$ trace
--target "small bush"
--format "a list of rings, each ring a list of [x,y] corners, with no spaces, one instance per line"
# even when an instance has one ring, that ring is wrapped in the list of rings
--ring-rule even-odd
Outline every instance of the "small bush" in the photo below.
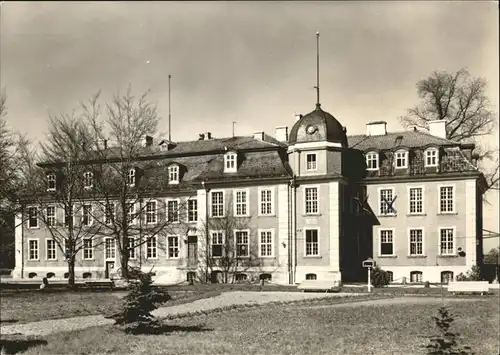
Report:
[[[371,282],[374,287],[379,288],[387,286],[390,282],[390,276],[388,272],[383,270],[379,267],[375,267],[371,272]]]
[[[460,345],[460,337],[459,333],[454,333],[450,331],[451,324],[454,320],[454,316],[445,306],[438,308],[438,317],[432,317],[439,331],[438,335],[430,337],[430,344],[426,345],[428,355],[450,355],[454,354],[461,355],[467,355],[474,354],[469,347]]]
[[[130,289],[128,294],[124,298],[124,304],[121,310],[110,317],[115,320],[115,324],[119,325],[126,333],[137,334],[153,333],[161,327],[150,312],[158,308],[158,305],[165,303],[171,299],[170,295],[166,292],[161,290],[155,290],[152,286],[151,273],[137,273],[138,280],[131,281],[129,285]]]
[[[461,273],[456,276],[456,280],[459,281],[481,281],[483,280],[480,267],[476,265],[474,265],[465,275]]]

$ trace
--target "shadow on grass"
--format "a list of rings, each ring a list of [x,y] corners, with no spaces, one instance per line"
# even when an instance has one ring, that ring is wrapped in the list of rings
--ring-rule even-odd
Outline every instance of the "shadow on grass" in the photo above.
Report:
[[[39,339],[0,339],[0,352],[7,354],[14,354],[26,351],[27,350],[32,347],[43,345],[48,345],[47,341]]]
[[[15,323],[19,321],[20,320],[12,319],[6,319],[4,320],[0,319],[0,323]]]
[[[161,324],[154,326],[141,326],[127,329],[127,326],[122,327],[122,329],[129,333],[137,335],[167,335],[171,333],[178,332],[206,332],[213,331],[213,329],[207,328],[203,325],[186,326],[174,325]]]

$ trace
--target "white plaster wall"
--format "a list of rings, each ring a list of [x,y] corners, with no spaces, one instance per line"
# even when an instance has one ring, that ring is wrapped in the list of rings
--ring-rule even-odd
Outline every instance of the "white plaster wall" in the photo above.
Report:
[[[466,265],[470,267],[469,268],[476,264],[477,260],[476,249],[476,220],[477,216],[476,211],[476,198],[477,200],[476,191],[476,180],[467,180],[465,183],[465,238]]]
[[[16,279],[22,278],[24,276],[23,267],[24,250],[23,249],[23,232],[22,213],[20,212],[15,215],[15,267],[12,274],[13,278]]]
[[[288,262],[288,252],[289,248],[288,235],[288,213],[289,215],[288,206],[288,187],[286,184],[278,185],[278,207],[277,215],[278,219],[278,227],[276,239],[278,244],[277,246],[278,250],[278,264],[282,269],[284,266],[285,273],[286,273]],[[283,248],[283,242],[287,246]]]
[[[330,241],[329,246],[329,258],[330,262],[329,271],[339,272],[339,239],[340,235],[339,230],[339,183],[336,181],[328,183],[329,192],[328,196],[329,202],[329,237]]]
[[[455,277],[460,273],[466,274],[466,272],[470,269],[469,266],[465,266],[461,265],[462,266],[391,266],[383,267],[383,270],[393,272],[393,278],[394,282],[401,282],[402,278],[406,277],[407,282],[410,282],[410,272],[415,271],[422,271],[422,281],[437,282],[441,282],[441,271],[452,271]]]

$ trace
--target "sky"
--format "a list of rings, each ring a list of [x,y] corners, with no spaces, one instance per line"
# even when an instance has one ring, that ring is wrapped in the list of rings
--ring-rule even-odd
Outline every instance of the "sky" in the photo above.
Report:
[[[159,131],[168,136],[168,75],[172,75],[171,88],[172,140],[182,141],[197,139],[199,133],[210,131],[215,138],[231,136],[235,120],[235,135],[247,135],[263,130],[272,136],[276,126],[293,126],[295,114],[313,111],[316,98],[316,32],[320,31],[320,83],[322,108],[335,116],[347,129],[348,134],[363,134],[368,121],[387,120],[389,131],[402,130],[398,118],[418,102],[415,84],[435,70],[455,71],[465,67],[474,76],[483,77],[489,82],[487,92],[498,120],[499,104],[499,53],[498,4],[493,1],[438,1],[268,2],[2,2],[0,9],[0,83],[8,95],[8,124],[14,129],[25,133],[34,140],[43,141],[49,115],[70,112],[101,89],[104,101],[130,84],[134,93],[138,95],[150,89],[149,98],[158,105],[158,112],[162,118]],[[484,228],[499,231],[499,194],[489,193],[485,212]],[[498,146],[498,128],[483,144]],[[487,240],[487,247],[496,245],[499,241]]]

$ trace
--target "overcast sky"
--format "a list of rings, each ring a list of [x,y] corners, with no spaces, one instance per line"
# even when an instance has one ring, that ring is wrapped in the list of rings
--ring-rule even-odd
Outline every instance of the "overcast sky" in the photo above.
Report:
[[[390,131],[402,129],[396,119],[417,102],[415,83],[435,70],[455,71],[465,66],[473,76],[485,77],[489,82],[488,94],[497,113],[499,105],[499,69],[498,4],[492,1],[334,2],[318,2],[122,2],[69,3],[5,2],[1,3],[0,44],[1,84],[8,92],[8,123],[15,129],[25,132],[33,139],[43,139],[48,113],[68,112],[101,88],[105,98],[130,84],[137,94],[151,88],[150,98],[157,103],[162,120],[159,130],[167,134],[168,120],[168,75],[172,74],[172,139],[177,140],[197,139],[199,133],[208,130],[217,138],[231,135],[232,121],[236,121],[236,135],[249,135],[261,129],[273,135],[275,126],[294,124],[294,113],[307,113],[315,108],[316,30],[321,32],[321,106],[347,127],[348,134],[364,133],[367,121],[386,120]],[[498,231],[498,196],[494,200],[496,216],[486,224]]]

